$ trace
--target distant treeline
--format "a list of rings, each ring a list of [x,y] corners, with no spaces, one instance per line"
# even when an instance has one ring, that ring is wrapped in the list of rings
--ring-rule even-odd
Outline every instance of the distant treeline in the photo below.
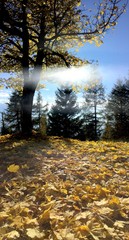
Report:
[[[57,89],[56,94],[55,104],[49,109],[47,104],[44,105],[41,93],[39,90],[37,97],[36,102],[33,106],[33,111],[32,115],[33,123],[33,129],[47,135],[54,136],[61,136],[67,138],[73,138],[82,140],[86,140],[113,139],[129,139],[129,80],[125,80],[123,81],[119,81],[116,83],[108,96],[105,95],[105,91],[104,87],[102,83],[98,83],[88,87],[83,90],[83,102],[80,104],[78,104],[76,91],[74,91],[72,87],[63,86]],[[22,91],[14,90],[10,97],[7,107],[6,111],[2,113],[2,121],[1,134],[3,135],[9,133],[16,133],[21,132],[22,120]]]

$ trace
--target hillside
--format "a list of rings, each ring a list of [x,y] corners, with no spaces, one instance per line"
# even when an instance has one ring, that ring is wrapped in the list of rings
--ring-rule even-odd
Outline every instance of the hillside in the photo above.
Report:
[[[10,136],[0,137],[0,231],[0,240],[12,239],[27,240],[31,239],[38,240],[76,240],[80,239],[97,240],[107,239],[120,240],[129,240],[129,143],[125,142],[107,142],[101,141],[97,142],[89,141],[84,142],[73,140],[51,137],[46,140],[35,138],[25,140],[12,138]]]

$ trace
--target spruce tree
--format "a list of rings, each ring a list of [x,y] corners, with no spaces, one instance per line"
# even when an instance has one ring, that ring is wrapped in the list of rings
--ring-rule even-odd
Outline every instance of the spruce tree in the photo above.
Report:
[[[77,98],[75,93],[72,89],[71,87],[62,87],[56,91],[56,104],[53,106],[52,107],[50,112],[48,116],[48,135],[58,136],[62,136],[66,138],[82,138],[82,122],[80,119],[79,115],[80,111],[79,107],[77,103]]]
[[[105,96],[105,91],[103,86],[102,83],[97,83],[97,84],[87,87],[89,88],[84,89],[83,95],[84,99],[84,104],[83,109],[84,113],[85,129],[85,134],[87,139],[92,140],[98,140],[100,137],[103,129],[104,121],[105,109],[104,111]]]
[[[5,117],[5,113],[3,111],[1,114],[1,135],[4,135],[10,133],[8,127],[6,125],[4,117]]]
[[[43,101],[42,96],[39,90],[38,93],[37,97],[36,102],[33,106],[33,113],[32,111],[33,117],[33,128],[37,130],[38,130],[40,129],[41,119],[43,116],[46,116],[48,109],[48,104],[43,105]]]
[[[107,122],[111,129],[111,136],[116,139],[129,137],[129,81],[123,81],[125,82],[119,81],[117,83],[112,90],[110,95],[109,96],[107,108]],[[105,134],[106,136],[106,131]]]
[[[7,103],[7,109],[5,113],[5,117],[4,120],[10,132],[14,133],[17,132],[21,132],[22,120],[22,110],[21,112],[22,106],[21,108],[22,100],[22,92],[17,90],[14,90],[11,95],[9,101],[9,103]]]

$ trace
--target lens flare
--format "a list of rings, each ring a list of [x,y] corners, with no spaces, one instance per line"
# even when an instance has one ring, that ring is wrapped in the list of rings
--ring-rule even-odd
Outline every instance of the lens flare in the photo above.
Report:
[[[69,85],[84,85],[91,82],[96,82],[96,81],[101,79],[101,74],[100,76],[99,70],[98,68],[93,66],[86,65],[84,66],[79,67],[63,68],[49,68],[43,73],[41,78],[46,81],[53,82],[60,85],[64,84]]]

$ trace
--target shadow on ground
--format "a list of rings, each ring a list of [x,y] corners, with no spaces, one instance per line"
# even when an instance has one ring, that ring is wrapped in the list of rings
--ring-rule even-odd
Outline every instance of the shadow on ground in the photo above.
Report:
[[[59,159],[64,157],[65,149],[65,147],[70,148],[71,145],[72,147],[72,141],[68,139],[65,139],[56,137],[43,139],[41,137],[37,136],[31,137],[33,138],[23,139],[18,137],[7,135],[8,136],[1,137],[0,140],[0,182],[12,180],[11,179],[16,176],[16,173],[12,173],[8,171],[8,167],[13,164],[19,165],[22,177],[27,176],[31,176],[35,175],[41,171],[41,164],[43,165],[44,160],[49,159]],[[60,139],[62,140],[62,149],[64,149],[64,152],[59,150],[58,146]],[[55,143],[53,146],[53,138]]]

